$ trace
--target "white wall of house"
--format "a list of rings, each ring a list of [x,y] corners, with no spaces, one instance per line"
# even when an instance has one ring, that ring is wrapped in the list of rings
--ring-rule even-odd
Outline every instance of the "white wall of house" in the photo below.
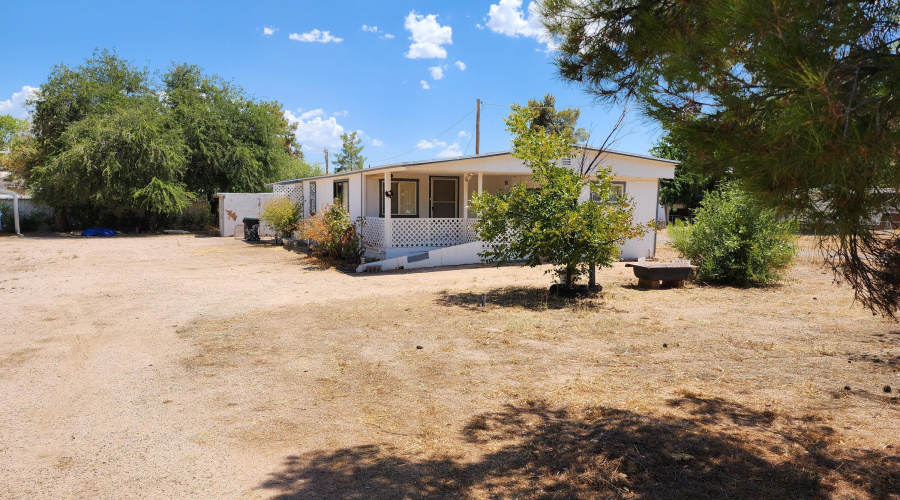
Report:
[[[235,226],[242,225],[244,217],[259,217],[262,205],[277,195],[273,193],[218,193],[219,201],[219,222],[220,236],[230,237],[235,235]],[[264,223],[260,223],[260,236],[274,236],[274,232]]]
[[[340,175],[306,179],[303,183],[305,203],[303,216],[309,217],[309,206],[314,202],[318,213],[323,206],[334,202],[333,183],[346,179],[349,183],[349,207],[351,216],[379,217],[380,204],[384,198],[383,189],[380,185],[387,175],[396,180],[414,180],[418,182],[418,218],[429,218],[431,214],[431,177],[454,177],[458,181],[457,216],[461,218],[466,214],[464,204],[478,192],[478,172],[481,172],[483,191],[497,193],[506,187],[522,183],[535,187],[530,178],[531,171],[519,160],[508,154],[489,154],[480,156],[443,161],[399,164]],[[625,194],[633,198],[635,207],[634,218],[637,223],[648,223],[657,220],[660,213],[658,202],[658,183],[660,178],[673,178],[675,164],[655,159],[616,153],[610,153],[601,157],[599,164],[611,166],[614,182],[625,182]],[[643,237],[630,240],[622,246],[622,259],[632,259],[653,256],[656,238],[652,231]],[[566,162],[577,170],[582,161],[591,162],[595,154],[589,153],[587,157],[577,156]],[[316,184],[316,198],[312,199],[309,186]],[[464,177],[471,173],[467,184]],[[470,209],[469,217],[475,217]]]

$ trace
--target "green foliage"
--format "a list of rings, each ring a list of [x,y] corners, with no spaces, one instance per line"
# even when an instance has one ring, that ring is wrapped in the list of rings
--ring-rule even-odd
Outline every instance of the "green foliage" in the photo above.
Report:
[[[101,207],[123,207],[146,210],[156,214],[180,212],[189,204],[191,198],[181,180],[185,165],[185,149],[178,133],[169,126],[155,99],[145,99],[121,105],[115,113],[90,115],[70,125],[55,142],[60,150],[32,170],[32,186],[41,199],[52,206],[83,204]]]
[[[48,219],[47,215],[36,211],[25,214],[20,213],[20,231],[24,233],[29,232],[37,231],[43,223],[47,223]],[[15,233],[14,210],[11,202],[4,201],[0,203],[0,220],[2,227],[2,231],[8,233]],[[23,208],[20,204],[20,210]]]
[[[523,161],[532,171],[532,181],[541,187],[532,189],[521,183],[493,195],[485,192],[473,198],[473,208],[478,218],[475,228],[480,240],[491,244],[482,254],[483,259],[500,265],[522,259],[532,267],[548,262],[557,266],[560,273],[565,276],[565,285],[571,288],[580,275],[586,274],[591,264],[607,266],[617,259],[620,251],[617,245],[628,238],[643,234],[644,228],[633,223],[631,201],[621,198],[616,203],[612,202],[615,191],[611,183],[609,168],[597,168],[595,181],[583,176],[571,168],[561,166],[559,160],[572,154],[571,130],[548,131],[544,128],[530,126],[539,112],[534,108],[513,106],[513,111],[506,120],[507,130],[513,134],[512,145],[513,155]],[[590,191],[598,202],[583,199],[586,191]]]
[[[254,101],[239,87],[216,76],[205,75],[199,67],[187,64],[179,64],[171,67],[163,77],[164,100],[176,128],[180,131],[188,150],[188,164],[185,174],[185,182],[189,189],[211,201],[217,192],[258,192],[264,190],[266,183],[282,179],[302,166],[303,157],[295,138],[296,124],[292,125],[285,118],[280,104],[276,102]]]
[[[0,152],[10,147],[11,141],[17,136],[26,132],[28,128],[28,122],[25,120],[20,120],[8,115],[0,115]],[[0,157],[0,161],[2,161],[4,157]]]
[[[556,100],[552,94],[546,94],[542,100],[533,99],[529,99],[528,103],[528,107],[536,109],[538,113],[531,122],[531,128],[541,127],[548,132],[565,133],[569,134],[577,141],[581,142],[588,140],[588,132],[583,128],[576,128],[578,119],[580,116],[580,110],[576,108],[569,108],[557,110],[555,106]]]
[[[299,158],[294,158],[286,167],[279,176],[281,180],[306,178],[324,175],[324,169],[322,168],[320,163],[310,164],[305,159]]]
[[[660,179],[659,202],[664,205],[684,204],[687,209],[694,211],[699,207],[706,194],[716,189],[719,181],[715,176],[701,172],[694,164],[695,158],[682,146],[673,142],[667,133],[649,150],[652,155],[681,162],[675,168],[675,179]]]
[[[286,238],[290,238],[297,229],[302,217],[302,203],[296,203],[286,196],[277,196],[263,203],[261,208],[260,219],[265,222],[278,234]]]
[[[155,86],[145,69],[140,69],[109,51],[97,51],[79,67],[56,66],[38,93],[27,102],[34,109],[32,135],[14,139],[10,167],[33,190],[35,197],[57,210],[63,221],[70,209],[89,215],[85,220],[123,208],[146,211],[151,218],[180,212],[192,198],[214,200],[215,193],[224,191],[251,192],[265,190],[265,184],[299,173],[315,172],[315,168],[306,163],[295,137],[296,125],[288,122],[279,103],[255,100],[237,86],[218,77],[205,75],[198,67],[185,64],[172,66]]]
[[[779,217],[774,210],[763,207],[748,195],[733,185],[726,185],[722,190],[713,192],[706,196],[698,210],[693,225],[679,221],[669,229],[673,247],[698,266],[697,277],[699,281],[745,286],[765,285],[776,282],[782,278],[783,272],[790,264],[795,253],[797,223],[793,220]]]
[[[341,135],[342,145],[342,149],[336,156],[334,162],[336,166],[335,173],[345,171],[360,170],[364,168],[365,157],[361,155],[363,148],[361,139],[357,138],[357,132],[355,131],[349,134],[345,133]]]
[[[582,83],[591,94],[608,103],[634,99],[644,114],[657,120],[671,135],[672,141],[694,151],[703,171],[732,175],[769,206],[797,214],[819,226],[834,228],[840,250],[827,256],[834,270],[852,284],[862,304],[891,317],[900,307],[900,296],[892,263],[900,260],[900,235],[884,236],[870,229],[870,219],[900,204],[897,196],[884,196],[900,189],[900,57],[900,3],[880,0],[837,2],[829,0],[733,0],[682,2],[661,2],[654,0],[544,0],[540,8],[552,36],[561,44],[557,64],[563,78]]]
[[[322,210],[308,219],[301,225],[300,232],[301,237],[313,241],[312,252],[319,258],[340,259],[352,264],[360,262],[364,249],[363,242],[358,230],[364,226],[366,221],[364,217],[358,217],[355,223],[350,217],[349,213],[339,205],[326,205]]]

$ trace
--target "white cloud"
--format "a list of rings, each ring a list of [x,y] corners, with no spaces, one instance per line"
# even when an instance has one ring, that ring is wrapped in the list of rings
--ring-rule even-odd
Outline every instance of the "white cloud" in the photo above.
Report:
[[[437,158],[449,158],[462,156],[462,152],[460,148],[459,143],[454,143],[436,155]]]
[[[466,67],[466,64],[460,61],[457,61],[453,64],[461,71],[465,71]]]
[[[329,31],[321,31],[317,29],[313,29],[311,32],[301,34],[293,33],[289,34],[289,39],[304,42],[314,42],[327,43],[331,42],[338,43],[342,42],[343,38],[333,37]]]
[[[368,26],[364,24],[362,27],[362,30],[367,32],[376,33],[378,32],[378,27],[376,26]]]
[[[380,38],[389,39],[387,40],[393,39],[396,37],[392,34],[385,34]]]
[[[299,119],[303,120],[307,120],[311,119],[315,117],[321,117],[326,115],[323,109],[319,108],[319,109],[310,110],[305,112],[303,112],[299,115]],[[298,109],[299,114],[303,109]]]
[[[475,25],[477,29],[482,30],[484,29],[484,26],[478,23],[475,24],[477,25]]]
[[[421,88],[427,90],[431,88],[425,80],[421,80],[420,82]]]
[[[430,74],[433,80],[440,80],[444,77],[443,70],[446,66],[437,65],[439,66],[429,67]]]
[[[548,50],[554,50],[557,46],[542,24],[540,16],[537,12],[537,3],[529,2],[527,15],[521,8],[523,0],[499,0],[499,3],[490,6],[486,25],[491,31],[512,37],[524,36],[533,38],[546,45]]]
[[[332,116],[339,117],[344,117],[348,116],[349,112],[346,110],[342,111],[339,111],[332,114]]]
[[[263,34],[266,36],[270,36],[274,34],[279,29],[275,28],[269,27],[264,27],[263,30]]]
[[[426,16],[418,15],[412,10],[405,19],[404,26],[411,34],[410,38],[413,42],[405,56],[411,59],[421,59],[438,58],[443,59],[447,57],[446,50],[441,46],[452,44],[452,28],[448,26],[441,26],[436,19],[436,15],[430,14]]]
[[[458,139],[467,138],[471,137],[471,136],[467,131],[463,130],[461,130],[458,134]]]
[[[4,100],[0,100],[0,114],[8,114],[20,119],[24,119],[28,117],[28,112],[25,108],[25,103],[26,99],[36,94],[39,89],[25,84],[20,91],[13,93],[9,99]]]
[[[373,138],[371,141],[371,145],[374,147],[379,147],[383,145],[384,144],[383,141]]]
[[[329,148],[336,149],[341,147],[342,143],[340,137],[345,130],[337,121],[334,116],[324,119],[325,113],[321,108],[304,112],[299,108],[296,115],[289,110],[285,110],[284,115],[287,120],[298,125],[296,135],[298,142],[302,144],[305,150],[314,151]]]
[[[446,141],[431,140],[431,141],[422,139],[424,140],[419,140],[416,147],[419,149],[429,149],[442,147],[446,147],[447,145]]]

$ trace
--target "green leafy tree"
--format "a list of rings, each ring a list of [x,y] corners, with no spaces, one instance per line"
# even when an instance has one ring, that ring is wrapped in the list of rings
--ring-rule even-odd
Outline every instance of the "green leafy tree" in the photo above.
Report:
[[[160,214],[179,213],[186,207],[192,198],[181,179],[186,166],[185,147],[178,132],[172,129],[157,99],[148,98],[122,106],[113,113],[93,114],[69,126],[56,142],[61,147],[58,152],[33,169],[31,180],[36,193],[53,206],[65,206],[71,204],[104,207],[122,207],[147,210],[153,219]]]
[[[576,128],[578,120],[580,116],[580,110],[576,108],[568,108],[560,110],[556,110],[556,98],[551,94],[546,94],[542,100],[533,99],[529,99],[528,103],[528,107],[536,109],[539,113],[531,123],[531,127],[540,127],[550,132],[562,133],[567,132],[578,142],[582,142],[588,140],[588,132],[583,128]]]
[[[721,175],[730,173],[769,206],[805,217],[836,236],[837,250],[826,254],[833,269],[852,285],[860,302],[874,311],[894,317],[900,307],[900,234],[887,235],[874,230],[870,223],[897,206],[900,189],[900,82],[900,3],[880,0],[845,1],[823,0],[723,0],[712,2],[662,2],[654,0],[544,0],[539,8],[550,33],[559,42],[558,69],[564,79],[579,82],[603,103],[634,99],[645,115],[658,120],[676,142],[695,152],[701,169]]]
[[[676,204],[681,204],[693,212],[697,209],[706,195],[717,187],[719,181],[716,177],[701,171],[693,165],[694,159],[683,146],[674,143],[667,133],[649,150],[651,154],[657,157],[675,160],[680,162],[675,168],[675,175],[673,179],[660,179],[659,203],[669,207]]]
[[[80,66],[72,68],[63,64],[55,66],[37,94],[29,98],[26,103],[32,110],[32,130],[34,141],[20,157],[17,172],[38,199],[54,208],[58,227],[63,230],[67,225],[67,216],[70,205],[77,203],[104,203],[108,201],[105,194],[83,192],[87,185],[96,184],[94,179],[81,179],[81,175],[91,175],[90,171],[80,171],[60,164],[59,157],[76,144],[83,149],[79,152],[84,159],[92,155],[85,148],[102,146],[100,139],[92,140],[87,137],[90,133],[89,124],[110,124],[104,117],[112,116],[124,109],[135,109],[136,102],[156,99],[156,95],[152,92],[147,71],[136,67],[117,56],[113,51],[97,51]],[[77,124],[77,130],[68,131]]]
[[[366,158],[360,154],[364,147],[361,143],[361,139],[357,137],[357,130],[349,134],[345,133],[341,135],[342,145],[342,149],[336,156],[334,162],[336,166],[335,173],[363,169]]]
[[[296,172],[315,170],[306,163],[296,139],[296,126],[286,119],[280,103],[254,100],[236,85],[205,74],[197,67],[185,64],[172,66],[162,77],[160,84],[154,85],[145,69],[140,69],[110,51],[97,51],[79,67],[56,66],[38,93],[27,102],[33,109],[32,136],[21,139],[10,160],[15,170],[40,199],[56,209],[58,225],[65,228],[68,208],[75,206],[96,212],[124,207],[146,210],[150,218],[181,210],[192,197],[215,202],[216,191],[261,191],[266,183],[286,179]]]
[[[295,138],[296,125],[288,123],[278,102],[255,102],[239,87],[218,77],[204,74],[199,67],[186,63],[172,66],[163,77],[163,96],[176,127],[180,130],[188,149],[188,166],[184,180],[189,189],[208,200],[213,201],[216,193],[224,191],[251,192],[265,190],[265,183],[284,179],[286,175],[297,169],[304,159]]]
[[[5,170],[17,170],[12,152],[12,148],[21,149],[20,145],[24,139],[28,134],[29,125],[27,121],[18,119],[9,115],[0,115],[0,152],[6,151],[6,153],[0,153],[0,169]]]
[[[484,260],[502,265],[520,259],[532,267],[548,262],[556,266],[567,288],[571,289],[579,277],[588,273],[592,265],[609,266],[621,254],[618,245],[630,237],[642,235],[645,228],[634,224],[630,199],[620,198],[613,203],[615,191],[611,183],[609,167],[598,167],[580,171],[562,166],[560,160],[572,154],[573,140],[570,129],[552,131],[531,125],[538,115],[537,109],[515,105],[506,121],[507,129],[512,135],[512,154],[531,169],[531,179],[541,188],[532,190],[522,183],[494,194],[484,192],[473,197],[473,207],[478,219],[475,229],[479,238],[490,245],[482,254]],[[584,195],[591,192],[594,201]]]
[[[21,120],[9,115],[0,115],[0,151],[8,149],[13,139],[18,136],[24,133],[28,130],[28,122],[25,120]]]
[[[753,286],[771,284],[783,278],[783,273],[794,258],[797,226],[794,220],[781,217],[775,211],[760,204],[734,185],[726,185],[721,190],[712,192],[705,198],[697,212],[693,224],[685,224],[679,220],[670,230],[673,247],[697,266],[697,279],[701,281],[742,286]]]

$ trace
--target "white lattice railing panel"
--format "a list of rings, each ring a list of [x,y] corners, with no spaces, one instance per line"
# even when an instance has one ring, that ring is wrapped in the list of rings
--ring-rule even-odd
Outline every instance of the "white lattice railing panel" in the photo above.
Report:
[[[474,229],[475,224],[477,223],[478,219],[465,219],[465,233],[466,237],[465,241],[466,243],[478,241],[477,233]]]
[[[435,218],[391,218],[391,248],[439,247],[443,247],[478,241],[474,228],[477,219]],[[384,247],[385,222],[383,218],[377,217],[366,217],[366,224],[362,229],[361,233],[363,241],[368,247]]]
[[[373,247],[379,247],[383,246],[384,234],[384,219],[376,217],[367,217],[366,222],[361,231],[362,240],[366,246]]]
[[[287,196],[290,200],[296,203],[303,203],[303,192],[302,183],[298,183],[296,184],[289,184],[281,185],[277,184],[273,186],[273,194]]]
[[[468,241],[467,219],[447,218],[417,218],[415,219],[392,219],[392,246],[401,248],[408,247],[442,247],[460,244]]]

